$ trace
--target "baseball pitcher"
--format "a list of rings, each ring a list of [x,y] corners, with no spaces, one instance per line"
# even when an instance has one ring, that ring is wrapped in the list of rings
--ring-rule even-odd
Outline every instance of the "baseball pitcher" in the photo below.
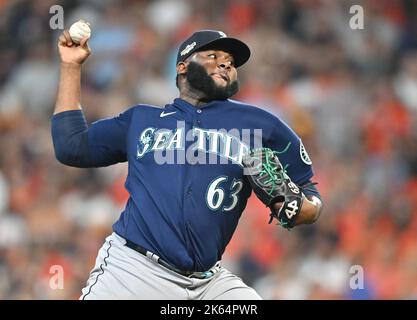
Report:
[[[261,299],[260,295],[220,264],[222,256],[233,234],[252,190],[270,210],[272,221],[287,229],[315,222],[320,214],[322,206],[320,195],[313,181],[312,163],[300,139],[290,127],[277,117],[257,107],[230,99],[239,90],[238,69],[250,58],[250,49],[246,44],[219,31],[201,30],[194,33],[179,46],[176,68],[179,97],[163,106],[139,104],[114,117],[87,124],[80,103],[80,84],[82,64],[92,54],[85,37],[75,45],[66,29],[60,36],[58,46],[61,62],[61,73],[55,111],[52,120],[52,137],[57,160],[66,165],[82,168],[107,166],[121,162],[128,162],[128,173],[125,185],[130,195],[124,210],[113,226],[113,233],[107,237],[97,256],[96,263],[82,292],[81,299]]]

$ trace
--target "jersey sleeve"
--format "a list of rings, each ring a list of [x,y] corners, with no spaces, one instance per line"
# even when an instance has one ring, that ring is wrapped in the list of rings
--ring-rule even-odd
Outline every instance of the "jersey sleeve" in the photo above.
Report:
[[[273,119],[272,127],[266,141],[264,142],[266,146],[278,152],[278,157],[283,165],[288,174],[295,183],[299,185],[306,183],[311,179],[314,174],[313,172],[312,163],[304,146],[301,140],[298,136],[286,123],[272,115]]]
[[[97,121],[88,126],[83,114],[80,110],[63,112],[53,116],[52,121],[52,135],[56,157],[60,162],[70,166],[81,167],[99,167],[108,166],[120,162],[127,161],[126,146],[127,135],[131,120],[133,107],[116,117]]]
[[[88,139],[89,145],[93,158],[99,160],[100,164],[105,166],[106,165],[127,161],[127,153],[126,149],[128,132],[131,121],[133,109],[130,109],[113,118],[103,119],[92,123],[88,131]]]

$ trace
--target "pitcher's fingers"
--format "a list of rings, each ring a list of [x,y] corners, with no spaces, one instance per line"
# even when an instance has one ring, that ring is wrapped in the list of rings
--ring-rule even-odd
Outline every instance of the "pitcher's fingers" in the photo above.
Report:
[[[59,39],[59,44],[62,45],[66,44],[67,41],[66,40],[65,36],[62,34],[60,35],[58,41]]]
[[[89,49],[88,43],[87,42],[89,39],[89,37],[85,36],[87,37],[83,37],[80,41],[80,45],[81,47]]]
[[[70,46],[74,43],[73,42],[70,35],[68,30],[64,30],[63,33],[64,36],[66,40],[67,45]]]

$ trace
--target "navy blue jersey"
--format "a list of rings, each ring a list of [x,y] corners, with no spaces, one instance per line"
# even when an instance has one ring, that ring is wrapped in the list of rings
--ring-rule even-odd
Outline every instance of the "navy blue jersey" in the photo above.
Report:
[[[213,101],[198,108],[179,98],[162,108],[146,105],[139,105],[131,108],[117,117],[98,121],[86,128],[81,111],[69,111],[54,115],[52,122],[52,132],[56,155],[62,162],[79,167],[97,167],[128,161],[128,174],[125,186],[130,196],[126,206],[119,219],[112,227],[116,233],[156,254],[173,265],[183,270],[204,271],[213,266],[221,257],[234,232],[251,192],[250,185],[243,174],[242,157],[250,148],[264,146],[279,152],[279,158],[293,181],[298,184],[306,183],[313,175],[311,162],[299,137],[282,121],[273,115],[259,108],[231,100]],[[84,133],[74,142],[74,134],[63,140],[68,125],[73,126],[71,130]]]

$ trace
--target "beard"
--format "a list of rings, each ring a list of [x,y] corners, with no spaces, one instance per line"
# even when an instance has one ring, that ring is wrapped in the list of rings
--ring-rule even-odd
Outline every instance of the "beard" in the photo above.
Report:
[[[207,72],[204,67],[199,64],[195,62],[190,62],[188,66],[186,75],[186,80],[191,88],[200,92],[204,94],[204,98],[202,100],[208,101],[213,100],[224,100],[232,96],[238,92],[239,88],[239,82],[236,80],[229,83],[225,86],[218,86],[213,79]]]

